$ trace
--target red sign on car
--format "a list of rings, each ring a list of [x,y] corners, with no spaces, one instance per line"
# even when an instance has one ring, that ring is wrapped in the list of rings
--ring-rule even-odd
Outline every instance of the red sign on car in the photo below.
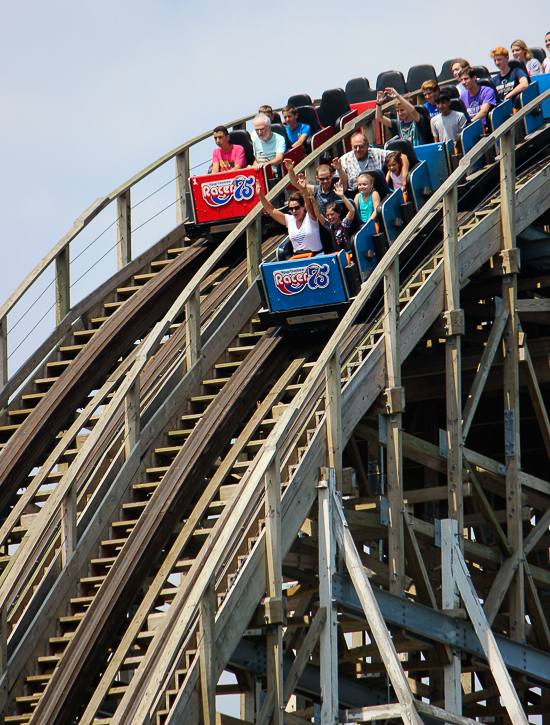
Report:
[[[263,170],[257,171],[252,168],[247,168],[206,175],[191,177],[191,189],[196,223],[213,222],[226,219],[245,217],[258,203],[255,189],[256,179],[260,182],[263,192],[267,194],[267,184]]]

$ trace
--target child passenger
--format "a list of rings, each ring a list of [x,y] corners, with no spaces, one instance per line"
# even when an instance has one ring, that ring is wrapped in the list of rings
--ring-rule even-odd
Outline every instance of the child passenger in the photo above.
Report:
[[[380,202],[380,196],[377,191],[373,189],[374,181],[372,175],[365,173],[361,173],[357,180],[359,193],[355,196],[354,201],[359,210],[362,221],[365,223],[372,219],[374,220],[376,216],[376,210]]]
[[[467,123],[467,119],[463,113],[451,109],[451,97],[449,91],[443,90],[435,96],[435,103],[439,111],[438,115],[431,119],[431,127],[435,142],[457,141],[460,137],[461,132]]]
[[[351,240],[350,228],[355,215],[355,208],[351,201],[345,196],[341,182],[334,185],[334,192],[340,197],[340,201],[335,202],[331,202],[326,206],[325,217],[320,216],[319,221],[331,232],[334,252],[338,252],[343,249],[347,252],[350,252],[350,238]]]
[[[386,167],[388,170],[386,175],[386,179],[389,186],[395,190],[402,189],[404,193],[406,190],[406,178],[408,171],[408,161],[407,157],[398,152],[391,152],[386,158]],[[405,162],[407,167],[405,170]]]

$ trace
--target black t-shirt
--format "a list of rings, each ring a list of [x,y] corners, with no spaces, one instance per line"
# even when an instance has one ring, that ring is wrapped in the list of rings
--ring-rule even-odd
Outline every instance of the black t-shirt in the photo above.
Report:
[[[503,100],[506,95],[518,85],[520,79],[527,76],[524,71],[518,68],[510,68],[507,74],[503,76],[499,73],[492,77],[492,79],[496,87],[500,99]]]

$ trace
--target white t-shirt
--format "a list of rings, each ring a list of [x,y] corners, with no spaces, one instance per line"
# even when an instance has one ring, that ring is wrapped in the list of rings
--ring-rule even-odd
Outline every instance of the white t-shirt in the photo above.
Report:
[[[542,65],[543,67],[543,73],[550,73],[550,60],[549,58],[545,58]]]
[[[285,221],[293,247],[294,253],[311,252],[317,252],[323,249],[320,237],[319,224],[317,220],[313,220],[306,211],[306,216],[299,229],[294,216],[285,214]]]
[[[537,58],[532,58],[526,62],[527,70],[530,76],[541,74],[543,71],[540,63]]]
[[[451,140],[456,141],[460,136],[462,129],[466,126],[467,120],[463,113],[452,110],[449,115],[444,116],[440,113],[435,116],[431,119],[431,126],[434,137],[437,137],[441,143]]]

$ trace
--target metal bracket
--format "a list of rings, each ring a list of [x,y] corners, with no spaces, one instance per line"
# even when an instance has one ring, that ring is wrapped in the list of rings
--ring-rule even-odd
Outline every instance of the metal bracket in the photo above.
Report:
[[[503,274],[512,274],[519,273],[521,268],[520,251],[519,249],[507,249],[501,251],[500,256],[502,259],[502,268]]]
[[[505,443],[505,457],[512,457],[516,455],[515,426],[515,409],[509,409],[504,411],[504,421]]]
[[[439,451],[440,455],[444,458],[448,457],[447,431],[443,429],[439,429]]]
[[[446,322],[445,328],[446,336],[463,335],[465,332],[465,326],[464,309],[456,309],[443,312],[443,317]]]
[[[405,388],[401,385],[400,387],[386,388],[384,392],[386,399],[386,410],[388,415],[392,415],[405,412]]]

